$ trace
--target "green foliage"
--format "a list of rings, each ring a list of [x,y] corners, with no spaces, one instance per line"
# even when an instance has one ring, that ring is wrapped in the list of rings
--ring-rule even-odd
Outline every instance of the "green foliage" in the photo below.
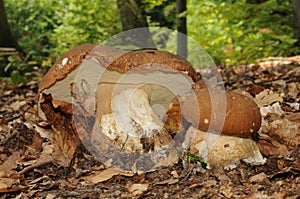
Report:
[[[75,0],[68,0],[60,1],[58,7],[61,8],[54,13],[59,19],[56,27],[53,32],[50,36],[50,42],[56,46],[56,50],[62,51],[66,51],[70,48],[82,43],[100,43],[107,38],[119,32],[120,30],[120,26],[119,13],[115,4],[114,1],[108,0],[97,1]]]
[[[49,54],[50,49],[54,47],[49,41],[49,35],[54,28],[56,24],[56,20],[54,16],[55,9],[55,3],[46,0],[34,1],[25,0],[21,1],[15,0],[5,0],[5,5],[9,23],[12,31],[19,44],[26,53],[32,52],[32,59],[39,61]]]
[[[295,44],[295,33],[293,21],[292,8],[290,0],[269,0],[261,4],[247,4],[245,0],[230,0],[226,1],[218,0],[201,1],[195,0],[188,0],[187,24],[188,28],[188,35],[197,41],[206,49],[216,62],[229,65],[252,62],[259,58],[271,56],[287,56],[299,53],[299,48]],[[30,54],[30,60],[35,60],[40,66],[50,66],[62,54],[71,48],[82,43],[99,43],[120,32],[121,28],[118,9],[115,0],[88,1],[84,0],[4,0],[10,26],[15,37],[26,54]],[[176,0],[158,0],[143,0],[147,14],[150,26],[157,26],[175,29],[176,13]],[[162,48],[167,47],[176,51],[176,35],[168,35],[168,31],[154,31],[153,40]],[[190,57],[202,57],[191,44],[189,50]]]
[[[222,1],[218,0],[210,1],[204,1],[190,0],[188,4],[188,34],[204,46],[213,57],[217,63],[224,63],[228,65],[252,62],[259,58],[271,56],[287,56],[299,53],[299,47],[296,47],[295,31],[293,25],[292,7],[289,0],[270,0],[260,4],[247,4],[245,0],[237,1],[233,0],[229,1]]]
[[[36,62],[34,61],[28,61],[28,59],[30,56],[30,54],[28,54],[27,58],[22,62],[17,58],[14,56],[10,56],[7,58],[8,64],[5,66],[4,71],[5,73],[9,73],[9,77],[8,80],[9,80],[11,84],[23,83],[27,83],[29,81],[29,77],[32,76],[32,71],[31,73],[30,68],[34,67],[36,64]]]
[[[116,5],[114,1],[110,0],[95,1],[77,0],[21,0],[4,0],[10,26],[15,37],[26,54],[32,51],[31,58],[34,60],[38,61],[39,64],[50,65],[63,53],[75,46],[82,43],[100,43],[110,36],[120,31],[120,22]]]
[[[203,169],[207,169],[208,165],[206,161],[200,156],[194,154],[188,151],[183,151],[181,156],[180,157],[181,160],[185,160],[191,163],[200,163]]]

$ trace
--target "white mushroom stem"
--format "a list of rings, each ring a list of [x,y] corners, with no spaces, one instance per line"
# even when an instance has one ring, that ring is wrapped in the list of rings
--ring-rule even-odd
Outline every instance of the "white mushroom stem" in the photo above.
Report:
[[[162,122],[153,111],[151,106],[150,106],[148,94],[146,93],[146,89],[142,88],[137,88],[135,89],[128,89],[113,97],[112,102],[112,108],[115,120],[116,120],[118,129],[129,135],[138,137],[143,136],[150,136],[153,131],[161,130],[163,126]],[[136,131],[136,125],[138,125],[142,128],[142,132]],[[137,133],[143,133],[141,134],[135,134]]]
[[[102,115],[100,124],[102,132],[108,137],[116,142],[117,146],[125,150],[140,152],[142,152],[144,147],[141,138],[150,138],[158,136],[167,136],[167,134],[163,127],[163,123],[153,110],[149,102],[149,94],[147,87],[139,87],[135,85],[132,85],[132,88],[128,88],[122,91],[118,91],[116,95],[113,95],[111,103],[111,107],[112,113],[109,113]],[[155,147],[160,147],[161,143],[157,143],[154,138],[153,143]],[[117,87],[123,87],[122,86],[115,86]],[[169,137],[167,137],[168,141]]]

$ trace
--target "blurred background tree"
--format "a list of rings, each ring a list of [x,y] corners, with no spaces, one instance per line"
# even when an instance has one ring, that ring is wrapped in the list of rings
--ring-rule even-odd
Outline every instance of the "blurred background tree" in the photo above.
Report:
[[[148,47],[149,48],[155,48],[155,44],[153,43],[150,31],[148,27],[147,16],[146,12],[145,11],[145,3],[141,0],[126,0],[128,1],[121,0],[117,0],[117,3],[120,14],[120,18],[122,26],[122,31],[126,31],[139,28],[142,28],[135,31],[134,30],[127,33],[131,35],[127,35],[126,32],[123,37],[128,37],[126,38],[121,38],[129,44],[133,45],[140,48]]]
[[[4,1],[2,0],[0,0],[0,36],[0,47],[7,47],[18,48],[18,47],[17,43],[12,34],[10,30],[10,27],[8,23],[6,12],[6,10],[4,6]]]
[[[1,9],[1,28],[2,34],[0,39],[9,40],[8,32],[5,28],[5,20],[9,24],[12,35],[25,53],[28,61],[37,66],[51,66],[59,56],[71,48],[82,43],[101,43],[108,38],[125,30],[137,27],[164,27],[183,32],[203,46],[218,64],[229,66],[235,64],[242,64],[253,62],[260,58],[272,56],[290,56],[299,54],[300,49],[299,0],[293,0],[208,0],[204,1],[192,0],[185,1],[181,0],[131,0],[127,1],[117,0],[101,0],[97,1],[75,0],[0,0],[6,6],[7,21]],[[153,47],[162,48],[169,44],[174,46],[175,42],[169,35],[153,31],[149,28],[153,42]],[[198,54],[189,46],[186,52]],[[185,30],[183,25],[186,20]]]

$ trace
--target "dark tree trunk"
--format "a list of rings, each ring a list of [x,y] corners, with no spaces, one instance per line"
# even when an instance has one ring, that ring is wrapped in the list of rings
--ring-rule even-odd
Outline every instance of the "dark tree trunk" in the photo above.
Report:
[[[122,26],[122,30],[125,31],[129,31],[122,34],[126,37],[124,41],[127,41],[128,45],[133,45],[139,48],[155,48],[155,46],[152,40],[151,34],[148,27],[147,18],[142,0],[117,0],[117,4],[120,14]]]
[[[300,46],[300,1],[298,0],[292,0],[292,4],[295,18],[295,25],[297,33],[298,46],[299,44]]]
[[[186,7],[186,0],[176,0],[176,5],[177,23],[177,32],[178,30],[177,39],[177,54],[185,58],[187,58],[188,55],[187,50],[187,31],[186,18],[186,14],[183,13],[186,12],[187,8]]]
[[[254,4],[258,4],[266,2],[266,0],[247,0],[246,3]]]
[[[18,45],[16,41],[13,37],[11,33],[10,28],[8,24],[6,12],[3,0],[0,0],[0,36],[0,47],[10,47],[14,48],[19,49]]]

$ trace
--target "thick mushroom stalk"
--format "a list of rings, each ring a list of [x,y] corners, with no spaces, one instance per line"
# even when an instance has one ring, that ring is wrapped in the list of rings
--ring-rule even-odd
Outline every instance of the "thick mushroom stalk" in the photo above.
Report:
[[[260,151],[256,143],[250,138],[243,138],[232,136],[218,135],[214,133],[206,132],[195,128],[191,126],[188,130],[185,138],[185,142],[183,143],[183,147],[191,151],[191,153],[198,154],[207,161],[208,165],[213,167],[216,166],[222,166],[226,169],[235,168],[240,160],[250,164],[257,165],[263,164],[266,162],[265,158],[261,155]]]
[[[144,88],[130,88],[122,91],[114,96],[113,96],[111,104],[112,108],[112,113],[109,113],[102,115],[100,125],[103,133],[116,144],[117,147],[124,150],[141,153],[161,149],[159,148],[170,143],[171,141],[171,137],[165,129],[161,120],[152,109],[152,108],[149,102],[148,90]]]

